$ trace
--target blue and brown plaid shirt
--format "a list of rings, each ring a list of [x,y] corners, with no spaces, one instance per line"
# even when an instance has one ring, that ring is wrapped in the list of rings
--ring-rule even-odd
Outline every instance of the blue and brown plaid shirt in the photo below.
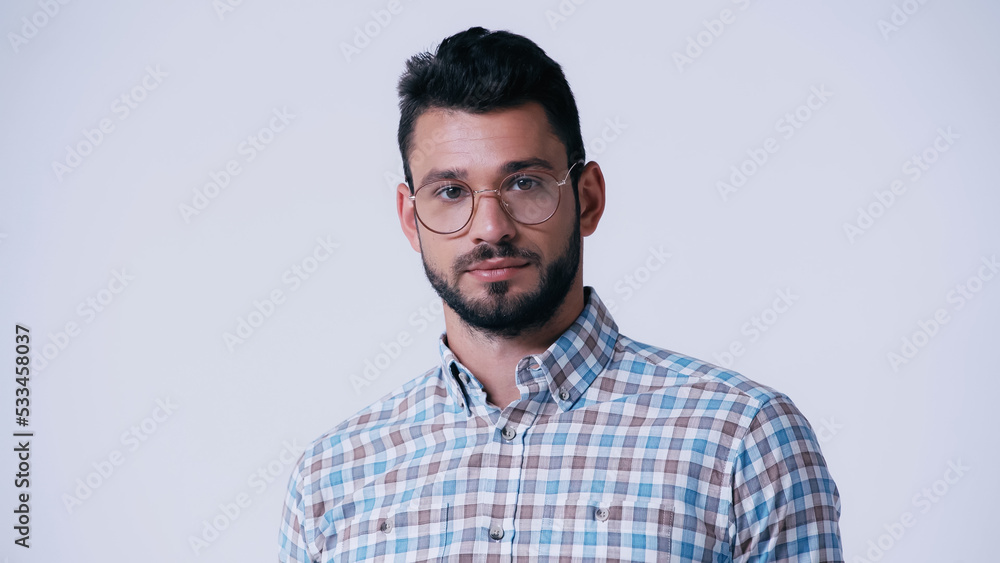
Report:
[[[513,374],[522,396],[502,409],[487,402],[484,387],[451,353],[444,333],[440,340],[441,363],[343,422],[307,447],[291,476],[280,535],[280,562],[375,561],[585,561],[824,562],[843,561],[839,532],[840,497],[810,424],[788,397],[731,371],[623,336],[594,289],[586,287],[586,306],[572,326],[543,353],[522,358]]]

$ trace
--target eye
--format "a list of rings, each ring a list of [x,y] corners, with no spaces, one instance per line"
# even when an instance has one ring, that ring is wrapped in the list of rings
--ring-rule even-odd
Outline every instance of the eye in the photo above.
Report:
[[[508,181],[507,190],[526,191],[530,191],[541,186],[543,182],[538,176],[530,175],[525,174],[513,177]]]
[[[455,201],[463,199],[467,194],[467,190],[464,186],[456,184],[445,184],[435,189],[433,194],[435,199],[446,201]]]

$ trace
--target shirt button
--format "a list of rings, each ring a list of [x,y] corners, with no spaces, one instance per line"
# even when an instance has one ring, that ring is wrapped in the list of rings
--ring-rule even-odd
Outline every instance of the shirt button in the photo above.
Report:
[[[529,369],[534,370],[536,370],[540,368],[539,364],[535,363],[534,363],[529,366]]]
[[[602,521],[602,522],[607,520],[609,516],[609,511],[605,508],[602,507],[595,510],[595,517],[598,521]]]
[[[387,519],[382,521],[379,527],[380,531],[384,533],[389,533],[392,529],[392,522]]]
[[[559,393],[559,398],[562,400],[568,400],[569,396],[569,393],[565,390],[560,390]]]
[[[510,441],[514,439],[516,435],[516,430],[511,426],[507,426],[502,429],[501,434],[504,439]],[[501,533],[502,535],[502,530]]]
[[[499,524],[495,524],[490,527],[489,533],[492,540],[498,541],[502,539],[504,535],[504,531]]]

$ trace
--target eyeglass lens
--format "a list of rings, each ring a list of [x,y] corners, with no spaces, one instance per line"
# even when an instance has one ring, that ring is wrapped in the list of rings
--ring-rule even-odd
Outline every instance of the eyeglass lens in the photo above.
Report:
[[[519,222],[526,224],[535,224],[545,221],[554,213],[559,201],[560,182],[546,172],[536,171],[523,171],[506,177],[500,185],[500,197],[510,215]],[[441,232],[453,232],[462,228],[469,220],[473,212],[474,201],[473,190],[463,182],[452,180],[445,180],[422,186],[415,194],[415,203],[418,216],[428,228]]]

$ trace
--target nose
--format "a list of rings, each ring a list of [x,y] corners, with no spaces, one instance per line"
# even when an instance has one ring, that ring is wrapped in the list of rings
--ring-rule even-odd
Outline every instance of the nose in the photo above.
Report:
[[[508,214],[498,193],[494,190],[479,190],[473,193],[478,195],[478,201],[474,201],[475,208],[470,222],[471,226],[468,234],[472,236],[474,243],[486,242],[495,244],[506,238],[513,238],[516,233],[516,227],[513,218]]]

